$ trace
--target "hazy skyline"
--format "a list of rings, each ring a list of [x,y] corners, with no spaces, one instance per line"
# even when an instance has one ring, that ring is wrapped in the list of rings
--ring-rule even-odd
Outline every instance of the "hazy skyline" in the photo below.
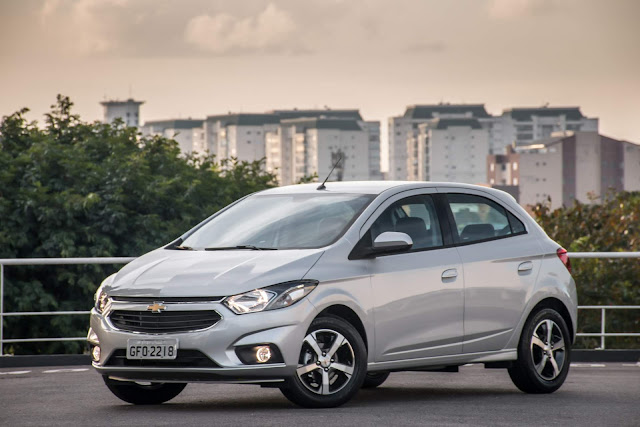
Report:
[[[498,114],[505,108],[524,106],[580,106],[585,115],[600,118],[601,133],[640,144],[640,30],[636,22],[640,12],[640,2],[632,0],[605,1],[593,0],[320,1],[279,0],[223,1],[91,0],[0,0],[0,116],[28,106],[32,111],[29,118],[41,120],[58,93],[70,96],[83,120],[102,119],[101,99],[130,97],[146,101],[141,110],[142,121],[178,117],[202,117],[219,113],[289,108],[360,108],[365,120],[381,120],[385,143],[387,117],[403,114],[406,105],[445,102],[484,103],[491,114]]]

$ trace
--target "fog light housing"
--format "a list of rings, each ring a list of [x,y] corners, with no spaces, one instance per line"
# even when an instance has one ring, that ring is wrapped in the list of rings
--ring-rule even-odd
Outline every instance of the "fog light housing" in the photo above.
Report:
[[[91,352],[92,357],[93,361],[98,362],[100,361],[101,351],[100,346],[94,346]]]
[[[269,346],[261,346],[257,348],[256,355],[256,361],[259,363],[264,363],[268,362],[271,357],[271,351]]]
[[[260,344],[236,347],[235,351],[237,356],[243,364],[251,365],[283,363],[283,359],[278,347],[273,344],[267,343]]]

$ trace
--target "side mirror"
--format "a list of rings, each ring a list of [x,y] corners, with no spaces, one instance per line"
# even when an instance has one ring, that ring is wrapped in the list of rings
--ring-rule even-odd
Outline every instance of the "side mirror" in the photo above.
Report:
[[[389,253],[406,251],[410,249],[413,244],[411,237],[408,234],[400,232],[383,232],[375,238],[372,249],[374,253]]]

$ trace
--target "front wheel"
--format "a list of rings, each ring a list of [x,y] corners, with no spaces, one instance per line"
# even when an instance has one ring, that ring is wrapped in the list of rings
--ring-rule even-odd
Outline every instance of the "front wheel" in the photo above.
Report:
[[[522,391],[535,394],[552,393],[562,386],[567,376],[570,364],[571,346],[571,340],[566,323],[558,312],[550,308],[546,308],[541,310],[527,320],[522,332],[518,349],[518,359],[508,371],[513,383]]]
[[[292,402],[304,407],[320,408],[335,407],[343,404],[352,398],[361,386],[365,378],[367,367],[367,352],[362,338],[354,327],[342,319],[334,317],[320,317],[313,321],[303,341],[296,372],[281,389],[282,393]]]
[[[113,394],[120,399],[126,402],[138,405],[145,405],[160,404],[168,401],[172,399],[182,392],[182,390],[186,387],[186,383],[151,383],[145,384],[133,382],[111,380],[105,376],[104,379],[106,385]]]

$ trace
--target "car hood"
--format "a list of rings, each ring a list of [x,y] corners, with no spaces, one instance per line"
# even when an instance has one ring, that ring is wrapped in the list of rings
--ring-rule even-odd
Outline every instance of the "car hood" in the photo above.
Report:
[[[244,250],[212,251],[186,251],[158,249],[135,260],[119,271],[110,284],[105,286],[105,290],[109,295],[124,296],[173,297],[180,296],[227,296],[288,281],[302,279],[323,254],[323,250],[319,249],[264,251]]]

